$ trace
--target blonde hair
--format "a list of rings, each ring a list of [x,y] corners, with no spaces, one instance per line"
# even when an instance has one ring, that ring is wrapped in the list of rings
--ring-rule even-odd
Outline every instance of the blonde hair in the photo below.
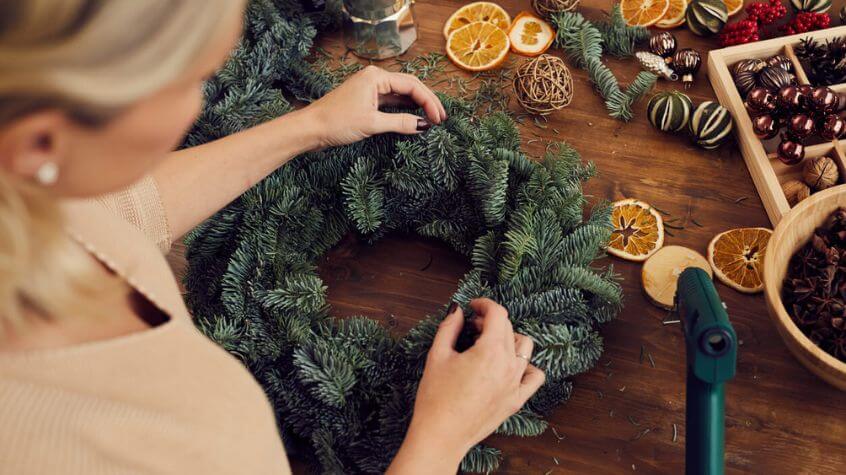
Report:
[[[202,52],[213,35],[220,32],[244,4],[236,0],[3,0],[0,4],[0,127],[22,116],[43,109],[59,109],[81,122],[92,125],[105,122],[129,106],[163,88],[181,76]],[[44,188],[0,170],[0,334],[6,329],[19,327],[25,320],[26,309],[33,309],[40,315],[49,316],[85,312],[93,291],[109,285],[102,277],[97,280],[89,257],[65,237],[57,202]]]

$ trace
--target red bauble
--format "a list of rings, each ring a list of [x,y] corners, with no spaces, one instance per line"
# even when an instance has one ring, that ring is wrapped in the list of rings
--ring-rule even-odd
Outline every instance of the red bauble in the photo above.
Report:
[[[796,114],[789,119],[787,129],[789,136],[800,141],[807,138],[813,134],[815,130],[814,120],[806,114]]]
[[[800,110],[804,102],[804,96],[798,86],[792,85],[781,87],[776,96],[778,105],[783,109],[795,111]]]
[[[814,88],[807,84],[802,84],[796,87],[802,96],[802,102],[801,106],[805,109],[811,111],[812,105],[811,96]]]
[[[777,149],[777,156],[779,160],[788,165],[796,165],[804,159],[805,153],[804,145],[800,142],[791,140],[783,136],[782,140]]]
[[[818,127],[820,136],[825,139],[828,140],[838,139],[842,137],[846,131],[846,121],[845,121],[836,115],[831,114],[824,117],[820,122]]]
[[[811,95],[811,102],[813,110],[821,114],[829,114],[834,112],[838,109],[839,101],[839,97],[830,87],[820,86],[821,87],[814,88]]]
[[[777,103],[775,98],[766,88],[760,87],[756,87],[751,89],[747,96],[746,103],[747,108],[756,115],[774,112],[777,108]]]
[[[764,115],[757,116],[752,119],[754,132],[758,138],[763,140],[775,137],[778,133],[780,126],[779,121],[768,114],[762,114]]]

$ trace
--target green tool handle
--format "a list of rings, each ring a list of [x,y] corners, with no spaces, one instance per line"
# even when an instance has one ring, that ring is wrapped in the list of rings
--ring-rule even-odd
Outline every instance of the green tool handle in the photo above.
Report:
[[[723,475],[724,471],[724,383],[708,383],[701,380],[694,375],[692,369],[688,365],[686,405],[686,475]]]

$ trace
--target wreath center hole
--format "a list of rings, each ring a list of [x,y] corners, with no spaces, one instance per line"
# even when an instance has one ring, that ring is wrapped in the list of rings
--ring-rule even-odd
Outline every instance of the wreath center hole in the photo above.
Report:
[[[332,306],[331,315],[342,318],[364,315],[379,321],[395,335],[400,336],[404,335],[427,315],[435,315],[447,305],[458,287],[459,280],[471,269],[469,259],[440,241],[411,234],[389,234],[372,244],[349,235],[345,238],[319,261],[319,273],[327,288],[327,301]]]

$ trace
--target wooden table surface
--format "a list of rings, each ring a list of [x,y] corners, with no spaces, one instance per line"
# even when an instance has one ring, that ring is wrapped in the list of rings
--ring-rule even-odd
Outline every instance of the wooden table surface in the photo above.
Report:
[[[684,465],[684,394],[685,372],[684,343],[680,325],[661,325],[668,312],[652,306],[642,294],[639,264],[610,259],[623,279],[625,306],[617,319],[603,328],[606,350],[597,368],[576,377],[573,398],[549,419],[561,440],[550,430],[536,438],[494,438],[490,442],[504,451],[503,473],[682,473]],[[638,198],[681,218],[689,212],[703,227],[690,226],[667,237],[667,243],[687,246],[705,254],[709,240],[720,231],[743,226],[771,226],[735,143],[710,152],[693,147],[686,137],[660,134],[645,119],[645,99],[635,107],[636,118],[627,124],[608,117],[585,72],[572,67],[576,96],[569,107],[550,116],[548,130],[528,124],[523,127],[524,142],[540,134],[551,140],[566,140],[597,165],[600,174],[585,187],[592,200]],[[718,291],[726,303],[740,342],[736,377],[727,387],[726,414],[726,465],[729,472],[780,473],[846,473],[846,395],[811,375],[788,351],[770,321],[762,295],[746,296],[718,283]],[[331,252],[321,267],[336,316],[364,314],[391,324],[400,335],[425,314],[434,312],[447,302],[470,263],[441,243],[410,236],[391,236],[372,246],[347,242]],[[419,0],[416,9],[420,37],[404,58],[443,50],[442,25],[461,1]],[[674,31],[680,47],[696,47],[705,59],[708,50],[717,47],[716,40],[699,38],[683,28]],[[703,66],[689,94],[695,103],[715,98]],[[602,19],[612,6],[611,0],[582,0],[581,12],[590,19]],[[607,61],[621,82],[628,83],[640,69],[633,59]],[[505,0],[500,2],[512,16],[531,7],[528,0]],[[339,34],[329,34],[320,44],[335,53],[343,50]],[[534,143],[524,148],[533,155],[541,155],[544,143]],[[679,88],[679,84],[660,81],[657,89]],[[654,367],[640,355],[642,347],[654,358]],[[512,100],[510,109],[519,114],[520,106]],[[673,424],[678,425],[678,439],[673,441]],[[651,430],[637,440],[634,436],[647,428]],[[842,2],[835,1],[832,12],[838,12]],[[391,60],[380,64],[391,69]]]

